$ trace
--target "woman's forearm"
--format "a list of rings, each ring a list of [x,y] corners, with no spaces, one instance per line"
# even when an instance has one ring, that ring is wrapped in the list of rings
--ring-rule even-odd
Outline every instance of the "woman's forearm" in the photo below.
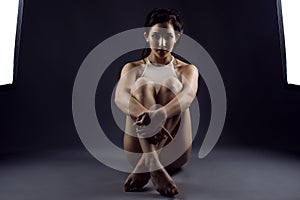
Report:
[[[135,97],[128,93],[126,94],[116,95],[115,102],[115,103],[121,111],[127,115],[128,115],[135,119],[136,118],[142,113],[148,111],[148,109],[143,106]]]
[[[178,94],[161,109],[165,109],[165,111],[167,114],[167,118],[171,118],[176,115],[179,115],[189,107],[196,95],[192,90],[184,90]]]
[[[170,118],[176,115],[180,115],[183,112],[189,107],[196,96],[196,95],[198,88],[198,80],[199,74],[197,68],[193,65],[187,65],[184,74],[182,74],[182,83],[183,87],[181,91],[170,101],[164,106],[162,107],[164,108],[168,118]]]

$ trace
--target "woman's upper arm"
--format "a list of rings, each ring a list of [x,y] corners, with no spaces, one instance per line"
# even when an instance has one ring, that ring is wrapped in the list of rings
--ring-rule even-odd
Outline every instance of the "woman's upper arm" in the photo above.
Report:
[[[128,63],[122,68],[120,78],[117,85],[116,92],[116,93],[121,92],[130,92],[130,89],[135,82],[136,81],[137,71],[137,67],[135,67],[132,63]]]
[[[198,88],[198,79],[199,75],[198,70],[194,65],[188,64],[190,65],[186,65],[182,73],[182,81],[183,89],[190,92],[190,91],[194,94],[192,95],[196,95]]]

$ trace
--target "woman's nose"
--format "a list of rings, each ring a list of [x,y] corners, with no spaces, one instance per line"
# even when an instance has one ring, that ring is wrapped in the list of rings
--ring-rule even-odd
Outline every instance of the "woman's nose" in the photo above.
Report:
[[[165,47],[166,45],[166,39],[163,37],[162,36],[159,40],[159,47]]]

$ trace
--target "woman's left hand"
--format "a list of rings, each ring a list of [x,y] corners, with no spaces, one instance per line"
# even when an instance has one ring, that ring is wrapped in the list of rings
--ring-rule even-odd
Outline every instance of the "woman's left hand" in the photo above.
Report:
[[[142,113],[139,117],[138,115],[137,121],[133,124],[136,128],[137,132],[140,136],[145,138],[153,136],[157,133],[160,132],[164,125],[167,118],[167,115],[165,110],[162,106],[161,108],[154,110],[150,110],[147,112]]]

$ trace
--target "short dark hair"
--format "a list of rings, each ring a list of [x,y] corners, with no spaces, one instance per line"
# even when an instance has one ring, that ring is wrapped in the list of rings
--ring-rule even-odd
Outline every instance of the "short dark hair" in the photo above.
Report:
[[[183,33],[183,21],[181,16],[180,15],[179,11],[178,11],[174,9],[156,8],[155,8],[148,14],[144,25],[146,27],[151,27],[156,24],[159,23],[170,22],[173,26],[175,31],[176,31],[181,34]],[[147,32],[150,30],[146,30]]]

